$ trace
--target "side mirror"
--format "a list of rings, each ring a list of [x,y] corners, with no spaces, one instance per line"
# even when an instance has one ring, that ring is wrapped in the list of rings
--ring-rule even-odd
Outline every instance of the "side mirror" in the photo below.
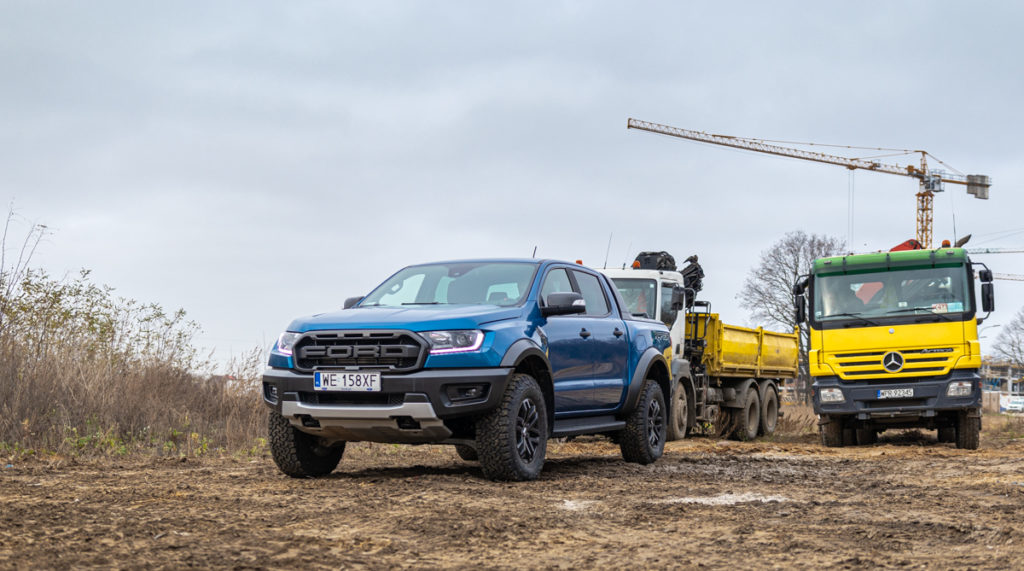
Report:
[[[982,310],[986,312],[991,312],[995,310],[994,301],[994,291],[993,284],[989,282],[981,284]]]
[[[795,319],[798,324],[806,322],[807,317],[806,302],[806,298],[801,294],[797,294],[794,299],[795,307]]]
[[[364,296],[359,296],[357,297],[351,297],[346,299],[343,306],[343,309],[348,309],[354,306],[362,300]]]
[[[981,282],[987,283],[992,282],[993,278],[992,271],[986,268],[978,271],[979,278]]]
[[[809,281],[809,277],[805,277],[801,280],[799,280],[792,286],[792,293],[798,296],[804,293]]]
[[[546,317],[555,315],[578,314],[586,312],[586,306],[581,294],[574,292],[557,292],[548,295],[545,306],[541,308],[542,315]]]

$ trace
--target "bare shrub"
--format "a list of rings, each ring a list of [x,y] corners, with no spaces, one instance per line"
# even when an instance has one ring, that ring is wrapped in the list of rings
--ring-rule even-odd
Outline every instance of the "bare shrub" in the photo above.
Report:
[[[261,449],[263,411],[259,401],[261,352],[256,348],[230,364],[228,376],[209,375],[210,364],[191,344],[200,326],[188,320],[183,309],[168,314],[158,305],[116,297],[111,287],[95,285],[85,270],[73,278],[56,279],[27,265],[43,231],[34,226],[15,259],[0,271],[0,450],[120,454],[138,450],[165,454],[203,454],[215,449],[237,451]]]

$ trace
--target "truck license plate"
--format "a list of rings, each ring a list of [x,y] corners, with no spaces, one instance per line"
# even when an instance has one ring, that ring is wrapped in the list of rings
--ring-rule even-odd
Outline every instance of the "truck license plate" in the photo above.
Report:
[[[877,398],[880,399],[905,398],[912,398],[914,395],[914,388],[905,388],[903,389],[893,389],[877,390]]]
[[[314,372],[314,391],[344,391],[348,392],[363,391],[377,392],[381,391],[381,372]]]

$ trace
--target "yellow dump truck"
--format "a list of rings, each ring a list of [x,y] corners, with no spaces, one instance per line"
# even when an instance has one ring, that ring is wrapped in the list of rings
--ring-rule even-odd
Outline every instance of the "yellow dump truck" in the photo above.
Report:
[[[601,269],[616,285],[629,311],[635,315],[660,320],[670,327],[673,349],[673,417],[669,423],[669,439],[683,438],[692,430],[746,440],[774,432],[780,413],[780,388],[785,380],[796,377],[798,364],[798,337],[796,332],[782,333],[724,324],[718,314],[710,313],[710,304],[694,299],[702,287],[703,272],[695,256],[687,260],[687,266],[677,271],[673,258],[665,253],[640,253],[632,269]]]

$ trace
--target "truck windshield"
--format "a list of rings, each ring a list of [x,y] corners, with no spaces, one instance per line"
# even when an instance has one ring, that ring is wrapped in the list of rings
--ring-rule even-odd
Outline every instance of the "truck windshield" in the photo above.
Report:
[[[521,262],[453,262],[412,266],[402,269],[376,288],[359,303],[358,307],[460,304],[511,306],[520,304],[528,292],[537,268],[536,264]]]
[[[631,278],[613,278],[613,282],[619,291],[625,303],[626,310],[633,315],[643,315],[652,319],[656,317],[657,283],[655,279]]]
[[[844,320],[852,318],[856,321],[874,323],[879,318],[934,314],[946,319],[956,319],[951,314],[967,313],[972,311],[968,277],[965,267],[961,265],[948,267],[893,269],[885,271],[816,277],[814,286],[813,315],[816,321]]]

